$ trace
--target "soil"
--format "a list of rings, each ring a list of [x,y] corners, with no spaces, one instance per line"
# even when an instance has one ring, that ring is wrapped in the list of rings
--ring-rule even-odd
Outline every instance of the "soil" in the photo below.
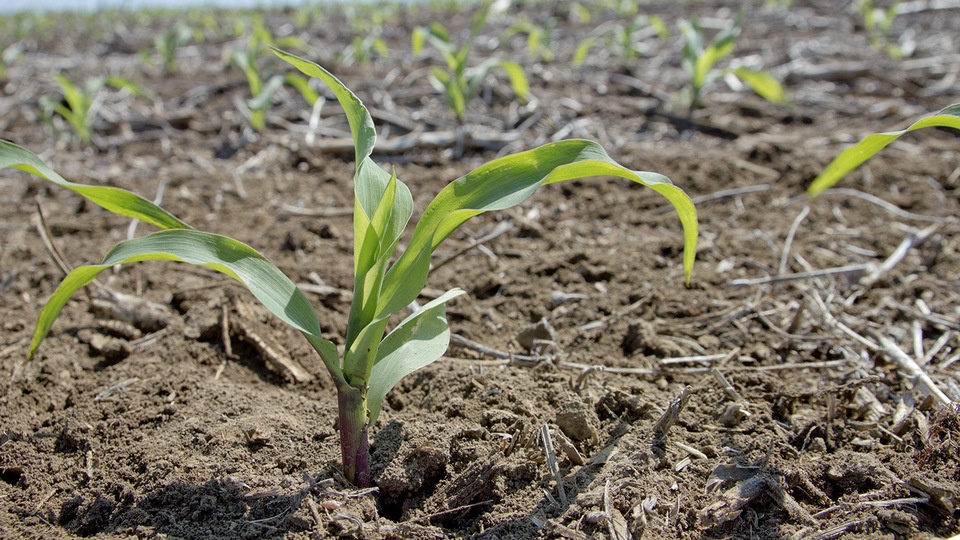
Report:
[[[960,9],[905,1],[891,29],[891,40],[915,44],[911,56],[895,60],[873,47],[855,4],[801,0],[788,7],[750,6],[732,58],[762,68],[784,82],[790,102],[776,105],[718,79],[692,116],[675,101],[684,81],[676,20],[698,15],[709,35],[736,15],[736,2],[644,3],[642,11],[662,17],[673,36],[643,38],[644,55],[629,60],[611,47],[595,47],[581,68],[569,62],[580,39],[622,21],[613,11],[594,8],[590,22],[571,20],[569,3],[540,3],[493,16],[476,43],[475,56],[513,58],[526,66],[534,99],[520,104],[499,72],[491,72],[461,131],[426,78],[438,55],[410,53],[411,28],[440,19],[458,40],[467,37],[472,9],[381,8],[389,56],[361,65],[343,56],[357,34],[347,7],[265,13],[274,36],[299,36],[311,47],[305,54],[332,70],[375,111],[382,145],[375,158],[409,185],[420,210],[443,185],[496,156],[567,137],[593,138],[629,168],[663,172],[698,202],[700,239],[692,285],[683,286],[681,229],[675,214],[655,192],[620,181],[595,178],[548,187],[518,208],[473,219],[438,250],[425,298],[457,285],[470,293],[450,303],[449,321],[456,338],[443,359],[407,377],[388,396],[371,434],[374,488],[360,491],[341,477],[334,386],[305,340],[260,309],[250,294],[220,274],[170,263],[135,263],[107,273],[67,305],[33,362],[24,361],[39,309],[64,276],[38,230],[40,208],[51,243],[69,266],[93,263],[113,244],[129,235],[132,223],[19,171],[1,172],[0,280],[0,537],[7,538],[674,538],[933,538],[960,532],[960,254],[958,133],[925,129],[894,143],[823,196],[810,200],[803,190],[841,149],[869,133],[899,129],[960,99]],[[0,136],[32,150],[70,181],[121,186],[153,199],[198,228],[231,235],[263,252],[307,291],[331,340],[342,343],[352,284],[352,155],[340,144],[349,129],[330,92],[315,127],[300,95],[286,88],[276,95],[264,133],[252,133],[241,110],[248,93],[244,74],[225,62],[230,50],[244,46],[249,13],[215,12],[202,40],[183,47],[170,75],[159,69],[152,39],[181,14],[108,12],[103,15],[7,18],[0,44],[18,43],[23,57],[10,63],[0,90]],[[40,96],[59,97],[57,70],[76,82],[114,73],[152,91],[153,99],[102,89],[92,143],[79,143],[59,116],[45,123],[38,112]],[[553,63],[529,55],[523,36],[503,37],[506,29],[522,17],[541,23],[554,16]],[[917,365],[948,404],[906,366]],[[263,70],[279,74],[281,63],[263,59]]]

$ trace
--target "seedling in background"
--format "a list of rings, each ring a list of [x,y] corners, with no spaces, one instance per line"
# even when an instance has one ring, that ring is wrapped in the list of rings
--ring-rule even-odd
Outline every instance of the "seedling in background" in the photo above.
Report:
[[[487,4],[476,16],[468,40],[459,47],[455,46],[444,26],[436,22],[427,27],[416,27],[413,33],[413,54],[421,54],[425,43],[429,43],[443,56],[447,69],[437,66],[431,70],[430,79],[431,85],[444,95],[446,105],[456,116],[458,122],[462,123],[465,117],[467,104],[477,95],[480,87],[490,70],[499,67],[507,73],[514,94],[525,103],[529,97],[529,85],[522,67],[517,63],[493,57],[472,68],[468,67],[469,57],[473,43],[485,25],[490,8]]]
[[[908,37],[900,43],[891,40],[891,29],[898,12],[899,1],[893,2],[888,8],[884,9],[876,6],[875,0],[861,0],[860,9],[864,25],[869,35],[872,47],[885,53],[892,58],[897,59],[912,55],[915,45],[914,41]]]
[[[359,34],[372,34],[380,31],[384,28],[396,24],[392,23],[400,13],[400,4],[394,2],[381,1],[377,2],[343,3],[343,13],[351,30]]]
[[[371,35],[366,36],[358,36],[353,39],[350,49],[343,55],[341,62],[347,65],[354,63],[358,65],[365,65],[370,63],[376,58],[385,58],[389,55],[389,50],[385,42],[382,38]]]
[[[164,32],[156,36],[154,42],[156,51],[162,60],[163,70],[165,74],[173,73],[176,69],[176,56],[179,49],[189,43],[194,37],[195,33],[192,28],[185,24],[181,23],[176,23]]]
[[[4,48],[2,52],[0,52],[0,80],[6,79],[6,74],[8,67],[22,58],[22,51],[20,43],[15,43]]]
[[[298,38],[290,36],[279,38],[274,38],[261,17],[257,16],[252,19],[252,28],[245,48],[236,50],[230,55],[230,63],[242,70],[247,80],[251,97],[245,103],[251,128],[257,132],[262,132],[266,127],[266,116],[275,94],[284,83],[297,90],[311,107],[317,100],[320,95],[311,88],[307,80],[296,74],[265,76],[262,67],[257,63],[269,46],[292,46],[299,49],[306,49],[307,45]]]
[[[208,267],[240,281],[276,316],[301,332],[319,354],[337,388],[343,469],[347,479],[361,487],[371,484],[368,429],[376,424],[384,397],[403,377],[439,359],[449,344],[449,330],[445,315],[445,302],[465,293],[456,287],[428,302],[386,333],[389,319],[416,301],[429,275],[431,254],[454,230],[474,216],[519,205],[544,185],[597,175],[624,178],[658,191],[675,207],[684,229],[684,273],[688,284],[694,259],[698,227],[695,207],[687,195],[659,173],[630,171],[612,160],[598,144],[582,140],[566,140],[491,161],[447,185],[424,210],[399,257],[394,255],[415,206],[408,186],[370,159],[376,140],[374,122],[363,104],[342,82],[318,65],[276,49],[276,54],[310,77],[317,77],[331,88],[345,112],[355,144],[354,291],[341,358],[336,345],[322,336],[319,320],[310,303],[289,278],[254,249],[228,237],[194,230],[182,221],[147,200],[123,190],[105,186],[87,186],[67,182],[27,150],[0,140],[0,166],[24,170],[70,189],[113,212],[153,224],[165,230],[117,244],[108,251],[101,264],[78,267],[63,280],[41,312],[28,355],[32,358],[62,308],[73,294],[110,266],[148,260],[172,260]]]
[[[628,24],[614,24],[608,28],[603,28],[603,33],[607,36],[604,42],[607,48],[615,55],[627,60],[631,60],[646,55],[648,50],[644,43],[649,38],[655,36],[662,38],[669,38],[669,32],[662,20],[658,16],[630,15]],[[573,57],[573,66],[579,66],[583,64],[590,50],[597,42],[599,38],[595,36],[589,36],[580,42]]]
[[[689,84],[681,91],[681,100],[690,112],[700,107],[703,91],[719,77],[732,77],[748,86],[763,98],[773,102],[781,102],[785,100],[785,94],[779,82],[768,74],[744,66],[724,69],[715,69],[716,63],[731,54],[741,30],[743,13],[741,9],[731,26],[721,31],[708,46],[704,45],[703,31],[697,19],[681,20],[678,23],[684,43],[682,65],[689,77]]]
[[[100,91],[105,86],[128,91],[135,95],[149,97],[148,93],[137,84],[127,79],[116,76],[109,76],[90,79],[82,86],[74,83],[61,73],[57,73],[56,78],[61,88],[62,96],[59,100],[46,96],[42,96],[39,102],[41,115],[49,124],[54,125],[54,115],[58,115],[67,121],[81,142],[86,143],[91,141],[93,134],[93,127],[100,104]]]
[[[586,24],[590,22],[591,18],[590,10],[587,6],[580,2],[571,2],[568,7],[568,20],[571,22],[581,24]]]
[[[526,38],[528,53],[533,59],[540,60],[549,63],[555,61],[555,55],[552,48],[551,37],[557,22],[556,18],[551,17],[542,26],[525,19],[512,25],[505,31],[504,35],[505,39],[509,39],[513,36],[519,34],[524,34]]]
[[[938,114],[922,118],[904,130],[869,135],[857,144],[848,148],[839,154],[809,186],[807,192],[812,198],[836,184],[847,174],[859,166],[884,148],[903,135],[922,128],[933,127],[951,128],[960,132],[960,104],[953,104],[941,110]]]

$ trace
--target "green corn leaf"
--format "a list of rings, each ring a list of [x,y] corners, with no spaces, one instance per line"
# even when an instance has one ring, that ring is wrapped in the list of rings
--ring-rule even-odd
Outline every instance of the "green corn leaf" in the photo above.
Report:
[[[281,87],[284,82],[284,77],[280,75],[273,75],[262,87],[257,94],[254,94],[252,98],[246,101],[248,108],[252,111],[264,111],[269,108],[273,100],[276,91]],[[256,131],[262,131],[262,128]]]
[[[489,58],[476,66],[467,70],[467,80],[464,92],[465,101],[468,101],[479,93],[479,89],[491,69],[502,64],[503,61],[498,58]]]
[[[429,34],[434,36],[443,42],[450,44],[451,39],[445,27],[441,24],[437,22],[432,22],[429,26],[428,30]]]
[[[274,49],[275,53],[306,75],[320,79],[331,88],[348,118],[356,150],[357,167],[354,180],[355,186],[354,236],[355,293],[348,322],[346,341],[347,351],[353,351],[360,334],[366,330],[370,344],[369,354],[376,354],[376,345],[370,336],[375,333],[376,327],[367,329],[372,323],[381,324],[376,315],[377,301],[388,262],[413,212],[413,199],[408,187],[376,164],[370,157],[377,140],[373,121],[361,100],[340,81],[322,67],[310,61]],[[366,360],[354,362],[354,354],[345,355],[345,370],[354,376],[358,371],[369,374]],[[382,331],[375,337],[378,344]]]
[[[714,45],[709,46],[700,57],[697,58],[694,64],[694,86],[699,88],[707,85],[710,81],[710,73],[716,63],[721,59],[729,54],[732,49],[732,43],[730,46],[721,48]]]
[[[356,171],[355,188],[356,198],[364,214],[368,219],[374,214],[390,181],[390,174],[369,159],[376,144],[376,132],[372,118],[360,99],[338,79],[322,67],[312,62],[274,48],[274,53],[308,76],[320,79],[332,90],[347,116],[355,146]],[[398,197],[409,200],[412,209],[412,195],[401,181],[398,185]],[[402,229],[406,222],[401,213],[396,213],[391,230]],[[362,245],[362,238],[355,240],[357,246]],[[404,222],[398,226],[399,221]]]
[[[426,30],[421,27],[414,28],[412,35],[412,50],[415,55],[419,55],[423,50],[425,42],[426,36]]]
[[[278,268],[252,248],[240,242],[224,236],[187,229],[169,229],[117,244],[105,256],[101,264],[77,267],[64,279],[44,307],[40,315],[30,348],[29,357],[34,355],[40,343],[50,330],[53,322],[68,300],[76,291],[90,282],[101,272],[115,265],[151,260],[178,261],[209,268],[225,274],[242,283],[270,311],[280,319],[309,337],[312,344],[322,341],[319,321],[311,304],[299,289]],[[333,375],[337,376],[339,369],[335,353],[330,364],[330,346],[322,345],[328,354],[324,360]]]
[[[448,347],[450,334],[445,315],[445,303],[455,297],[466,293],[459,289],[453,289],[426,304],[403,321],[383,339],[374,365],[370,375],[367,396],[371,426],[375,423],[378,417],[384,397],[403,377],[433,362],[442,356]]]
[[[295,67],[307,76],[317,78],[323,81],[334,93],[344,110],[348,120],[353,138],[356,144],[356,162],[358,169],[366,157],[371,156],[376,140],[376,132],[372,119],[360,100],[338,79],[319,65],[304,59],[277,49],[273,48],[275,54]]]
[[[507,74],[510,81],[511,87],[515,95],[524,102],[528,101],[529,97],[529,84],[525,73],[522,67],[518,63],[510,61],[501,61],[500,65]]]
[[[954,104],[945,108],[937,114],[919,120],[904,130],[894,132],[871,134],[855,145],[846,149],[837,156],[812,183],[807,190],[809,196],[813,197],[836,184],[847,174],[904,134],[920,129],[930,127],[942,127],[960,130],[960,104]]]
[[[666,25],[663,21],[659,16],[654,15],[649,17],[648,21],[651,26],[656,30],[659,37],[663,39],[668,38],[670,34],[669,30]]]
[[[759,71],[744,67],[738,67],[731,72],[735,75],[759,95],[765,99],[772,102],[782,102],[786,100],[786,96],[783,88],[777,80],[768,74]]]
[[[447,86],[452,84],[450,75],[440,67],[434,66],[431,70],[428,80],[433,88],[440,93],[446,94],[446,90]]]
[[[63,93],[64,99],[73,111],[84,110],[89,109],[89,94],[78,86],[74,84],[61,73],[57,73],[56,78],[60,86]],[[99,84],[96,88],[89,87],[90,93],[94,92],[99,88]]]
[[[105,79],[101,77],[89,80],[83,88],[74,84],[61,73],[57,73],[56,78],[61,88],[63,96],[63,101],[45,100],[46,106],[52,106],[53,110],[67,121],[81,140],[85,143],[91,139],[93,118],[91,109],[93,105],[93,97],[99,89],[104,85]]]
[[[744,14],[742,8],[739,12],[732,25],[721,32],[717,35],[711,45],[716,50],[718,55],[718,60],[728,55],[733,49],[735,42],[741,31],[742,22]]]
[[[375,38],[370,45],[371,50],[377,53],[382,57],[387,57],[389,54],[389,49],[386,43],[383,39],[379,38]]]
[[[134,81],[126,78],[115,75],[109,75],[104,80],[104,84],[118,90],[125,90],[136,96],[143,97],[154,100],[155,96],[145,88]]]
[[[704,47],[702,41],[702,31],[696,18],[689,20],[681,20],[677,22],[680,29],[684,44],[683,53],[684,59],[684,63],[689,65],[691,70],[696,62],[696,59],[703,55],[704,51]]]
[[[427,207],[416,227],[408,247],[388,272],[384,282],[379,313],[394,313],[416,298],[426,281],[430,255],[442,241],[471,217],[493,210],[502,210],[520,204],[542,186],[567,180],[593,176],[612,176],[624,178],[649,187],[667,198],[677,211],[684,229],[684,272],[688,284],[694,259],[697,236],[697,219],[694,205],[687,195],[662,174],[629,170],[612,160],[598,144],[582,140],[569,140],[545,145],[535,149],[491,161],[445,187]]]
[[[261,92],[263,83],[261,77],[254,64],[248,51],[238,50],[231,55],[231,62],[243,71],[248,81],[248,85],[251,92],[251,96],[255,97],[261,95]]]
[[[582,40],[578,45],[572,60],[573,65],[577,67],[581,66],[585,61],[590,49],[597,40],[593,37],[589,37]]]
[[[151,202],[137,195],[123,189],[105,186],[91,186],[69,182],[49,167],[34,154],[23,148],[0,139],[0,168],[11,168],[21,170],[71,190],[109,211],[124,216],[137,219],[165,229],[188,229],[190,226]]]
[[[388,185],[372,218],[366,221],[365,216],[358,216],[358,220],[362,220],[367,225],[363,235],[363,243],[355,247],[359,253],[357,268],[362,270],[355,275],[354,307],[359,310],[350,315],[354,325],[364,325],[374,318],[383,277],[391,257],[413,209],[412,198],[404,198],[400,189],[402,183],[392,174]]]

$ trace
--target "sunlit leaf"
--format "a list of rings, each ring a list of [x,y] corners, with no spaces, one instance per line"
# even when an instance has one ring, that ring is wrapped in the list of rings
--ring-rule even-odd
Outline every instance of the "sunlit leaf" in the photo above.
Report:
[[[433,362],[442,356],[448,347],[450,334],[445,315],[445,303],[454,297],[465,294],[463,290],[455,289],[444,294],[421,307],[418,311],[408,317],[384,338],[371,373],[367,397],[371,424],[376,422],[384,397],[403,377]]]
[[[242,283],[266,308],[283,321],[304,333],[319,337],[321,333],[319,321],[312,306],[303,294],[278,268],[252,248],[240,242],[224,236],[187,229],[172,229],[157,232],[147,236],[119,243],[106,254],[101,264],[78,267],[63,280],[42,310],[30,349],[30,356],[34,354],[39,343],[48,332],[54,320],[73,293],[90,282],[101,272],[115,265],[151,260],[177,261],[205,267],[221,272]]]
[[[848,148],[839,154],[809,186],[807,191],[810,196],[815,196],[836,184],[847,174],[904,134],[920,129],[930,127],[942,127],[960,130],[960,104],[954,104],[945,108],[937,114],[919,120],[904,130],[885,133],[871,134],[855,145]]]
[[[21,170],[69,189],[77,193],[107,210],[120,215],[141,220],[162,228],[191,228],[187,224],[153,203],[137,195],[122,189],[106,186],[95,186],[73,183],[63,178],[32,153],[7,141],[0,140],[0,168],[12,168]]]
[[[493,210],[502,210],[520,204],[542,186],[567,180],[595,176],[612,176],[624,178],[649,187],[667,198],[677,211],[684,229],[684,276],[689,283],[694,258],[697,236],[697,222],[696,211],[688,196],[662,174],[629,170],[612,160],[598,144],[583,140],[565,140],[491,161],[445,187],[425,210],[404,253],[387,274],[379,312],[394,313],[416,298],[426,281],[430,255],[437,246],[469,218]]]
[[[783,88],[777,80],[768,74],[755,70],[744,67],[738,67],[731,72],[735,75],[759,95],[765,99],[772,102],[782,102],[786,100],[786,95]]]

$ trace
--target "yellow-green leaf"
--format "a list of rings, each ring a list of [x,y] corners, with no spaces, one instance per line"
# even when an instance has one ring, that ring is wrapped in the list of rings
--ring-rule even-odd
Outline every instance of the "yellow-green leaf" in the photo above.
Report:
[[[836,184],[847,174],[904,134],[920,129],[930,127],[943,127],[960,130],[960,104],[954,104],[945,108],[937,114],[919,120],[904,130],[894,132],[871,134],[855,145],[846,149],[837,156],[812,183],[808,188],[808,195],[813,197]]]

